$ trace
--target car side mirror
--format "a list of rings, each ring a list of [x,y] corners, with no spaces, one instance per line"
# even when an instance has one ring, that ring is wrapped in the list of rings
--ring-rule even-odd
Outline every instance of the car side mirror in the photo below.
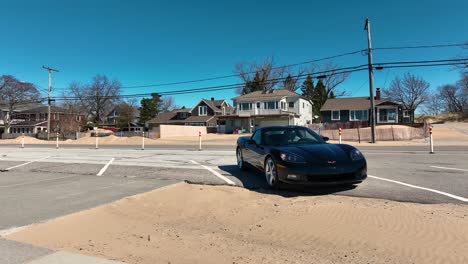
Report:
[[[329,137],[322,137],[322,138],[325,142],[329,141]]]

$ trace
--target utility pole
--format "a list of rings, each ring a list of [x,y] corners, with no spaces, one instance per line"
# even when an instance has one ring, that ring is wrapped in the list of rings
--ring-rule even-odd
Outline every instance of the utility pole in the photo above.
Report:
[[[50,125],[51,107],[51,101],[55,101],[51,99],[52,83],[52,72],[59,72],[59,71],[50,67],[42,66],[42,68],[48,70],[48,107],[47,126],[47,139],[50,140]]]
[[[375,103],[374,100],[374,81],[373,72],[372,57],[372,53],[371,36],[370,23],[368,18],[366,18],[364,29],[365,30],[367,31],[368,47],[368,63],[369,81],[370,103],[371,110],[370,112],[371,134],[371,143],[375,143],[376,141],[375,133],[376,121]]]

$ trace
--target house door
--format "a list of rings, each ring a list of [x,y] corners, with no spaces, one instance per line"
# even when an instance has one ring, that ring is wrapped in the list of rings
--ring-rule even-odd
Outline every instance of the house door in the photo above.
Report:
[[[261,104],[260,102],[256,102],[255,105],[255,109],[254,111],[255,115],[259,115],[260,113],[260,108]]]

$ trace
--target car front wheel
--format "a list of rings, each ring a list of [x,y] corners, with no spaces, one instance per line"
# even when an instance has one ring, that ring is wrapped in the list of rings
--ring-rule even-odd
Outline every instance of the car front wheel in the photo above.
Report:
[[[270,157],[266,159],[264,168],[266,180],[269,187],[273,188],[277,188],[279,183],[278,176],[278,174],[275,162],[274,161],[271,157]]]

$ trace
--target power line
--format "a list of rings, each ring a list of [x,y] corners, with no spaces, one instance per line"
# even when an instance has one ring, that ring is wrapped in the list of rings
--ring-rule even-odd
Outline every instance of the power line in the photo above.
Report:
[[[431,45],[412,46],[388,47],[374,48],[372,49],[374,50],[392,50],[411,49],[432,48],[438,48],[457,47],[468,46],[468,43],[461,43],[457,44],[449,44]]]
[[[436,60],[415,61],[397,62],[390,62],[374,63],[376,70],[385,69],[409,67],[423,67],[446,66],[465,64],[468,58],[464,58],[462,59]],[[208,87],[204,87],[185,89],[161,92],[157,93],[162,96],[186,94],[227,90],[242,88],[245,86],[245,83],[237,83],[235,84],[214,86]],[[302,80],[308,75],[314,76],[314,78],[325,78],[340,74],[344,74],[366,70],[367,65],[365,63],[364,65],[360,65],[329,70],[305,74],[296,75],[291,77],[298,78],[298,82]],[[104,98],[138,98],[150,96],[154,93],[143,93],[139,94],[129,94],[117,96],[110,96]],[[93,99],[93,95],[88,98],[68,97],[57,97],[56,100],[86,100]],[[262,82],[262,84],[269,84],[286,79],[288,77],[282,77]]]

